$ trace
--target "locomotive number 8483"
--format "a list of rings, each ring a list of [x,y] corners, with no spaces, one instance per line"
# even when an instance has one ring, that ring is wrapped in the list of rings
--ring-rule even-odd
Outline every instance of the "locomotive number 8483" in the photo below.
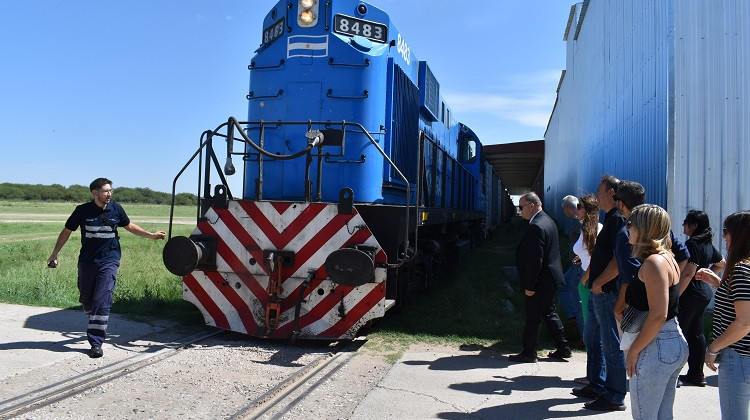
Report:
[[[407,303],[450,264],[456,263],[503,218],[509,217],[512,205],[495,172],[482,156],[480,139],[465,125],[455,121],[440,92],[440,85],[425,61],[418,60],[405,37],[382,10],[357,0],[284,0],[273,6],[263,21],[262,42],[251,61],[248,117],[245,122],[230,118],[215,129],[202,133],[201,145],[175,179],[195,160],[201,163],[199,184],[202,191],[198,206],[196,228],[189,237],[171,236],[164,249],[164,263],[171,272],[183,277],[183,297],[200,308],[208,325],[261,337],[285,338],[352,339],[362,325],[383,316],[392,305]],[[235,157],[240,157],[244,166],[243,192],[235,197],[224,178],[235,173]],[[226,143],[226,161],[222,168],[213,146]]]

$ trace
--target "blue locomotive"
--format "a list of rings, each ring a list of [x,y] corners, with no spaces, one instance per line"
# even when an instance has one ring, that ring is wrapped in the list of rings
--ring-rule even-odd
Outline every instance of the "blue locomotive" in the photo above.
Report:
[[[381,316],[397,302],[407,302],[449,264],[457,262],[507,214],[510,200],[495,172],[482,155],[481,141],[468,126],[455,121],[440,91],[440,84],[426,61],[419,61],[406,39],[383,10],[356,0],[298,0],[278,2],[265,17],[261,44],[251,61],[248,121],[230,119],[215,130],[205,132],[201,148],[193,157],[206,152],[198,224],[190,238],[172,237],[164,249],[164,262],[173,273],[183,276],[184,298],[199,306],[208,324],[263,337],[351,338],[362,325]],[[241,197],[233,197],[223,176],[235,173],[233,157],[241,156],[244,166],[244,185]],[[218,139],[228,145],[222,174],[213,146]],[[221,180],[211,189],[212,166]],[[242,143],[245,150],[234,152],[235,143]]]

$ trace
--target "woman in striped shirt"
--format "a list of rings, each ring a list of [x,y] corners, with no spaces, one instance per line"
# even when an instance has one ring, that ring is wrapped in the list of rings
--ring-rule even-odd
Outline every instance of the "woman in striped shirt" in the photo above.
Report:
[[[709,269],[700,269],[696,274],[696,278],[718,288],[715,297],[712,332],[713,342],[706,348],[705,364],[713,371],[717,370],[715,365],[717,357],[721,352],[719,375],[719,390],[722,419],[747,419],[750,411],[750,211],[739,211],[728,216],[724,222],[723,234],[728,252],[726,269],[721,279]]]

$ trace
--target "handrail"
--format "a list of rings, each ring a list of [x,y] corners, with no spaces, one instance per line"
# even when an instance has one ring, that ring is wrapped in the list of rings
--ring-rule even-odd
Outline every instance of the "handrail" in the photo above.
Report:
[[[283,95],[283,89],[279,89],[276,95],[270,95],[254,96],[254,91],[250,91],[248,95],[246,95],[246,99],[248,100],[255,99],[260,99],[277,98]]]
[[[291,160],[306,154],[318,144],[311,143],[304,149],[291,155],[281,155],[270,153],[256,144],[249,138],[239,122],[234,117],[230,117],[227,123],[239,128],[238,132],[241,134],[244,141],[249,144],[260,153],[265,156],[271,158],[281,160]],[[234,138],[230,138],[227,142],[235,140]]]
[[[252,71],[253,70],[270,69],[274,69],[282,67],[285,62],[286,61],[282,58],[277,66],[262,66],[256,67],[254,62],[253,60],[249,66],[248,64],[248,70]]]
[[[337,63],[335,62],[333,57],[329,57],[328,64],[331,66],[353,67],[369,67],[370,63],[369,57],[365,59],[363,64],[351,63]]]
[[[326,96],[329,98],[336,99],[364,99],[368,98],[369,94],[368,90],[363,90],[363,95],[359,96],[349,96],[337,95],[333,95],[333,89],[328,89],[327,92]]]
[[[291,2],[287,4],[286,12],[286,16],[285,23],[287,27],[287,32],[292,32],[292,28],[289,21],[289,11],[292,9],[293,5]]]
[[[288,125],[307,125],[310,129],[313,125],[326,127],[339,126],[345,131],[347,127],[358,128],[361,133],[365,135],[372,144],[394,170],[404,183],[405,187],[405,229],[403,257],[397,255],[397,264],[386,264],[388,268],[397,268],[412,260],[417,255],[416,231],[415,235],[415,252],[409,255],[410,198],[411,194],[411,185],[407,178],[394,162],[390,158],[366,128],[358,123],[343,121],[338,122],[324,121],[275,121],[239,122],[235,117],[229,117],[228,121],[221,124],[214,131],[208,130],[202,133],[200,146],[178,173],[173,180],[168,239],[171,238],[174,215],[174,210],[176,191],[176,183],[188,167],[206,147],[208,153],[205,184],[209,182],[208,177],[208,157],[214,165],[221,180],[227,188],[227,196],[231,199],[233,198],[218,160],[213,150],[212,140],[214,136],[227,138],[227,162],[225,166],[228,175],[231,175],[233,167],[231,157],[234,153],[231,144],[236,140],[248,144],[262,156],[279,160],[291,160],[307,154],[314,148],[322,145],[323,140],[322,135],[309,137],[307,147],[295,153],[288,155],[280,155],[269,152],[263,148],[263,133],[265,124]],[[257,144],[249,138],[243,125],[259,125],[261,132],[261,145]],[[423,153],[424,132],[420,132],[420,143],[418,156],[420,160]],[[227,126],[227,136],[218,132]],[[234,132],[238,133],[242,138],[235,138]],[[419,185],[416,192],[420,192]],[[200,208],[200,195],[198,204]],[[418,212],[418,204],[415,208]],[[342,140],[342,147],[345,140]]]
[[[201,135],[201,140],[198,148],[189,159],[187,163],[182,168],[175,177],[172,184],[172,192],[168,233],[167,240],[171,239],[172,228],[174,215],[174,209],[176,194],[176,184],[179,178],[195,159],[198,155],[202,155],[203,148],[209,148],[207,157],[210,157],[214,164],[220,178],[226,188],[227,195],[230,199],[234,198],[222,171],[212,147],[212,136],[228,123],[222,123],[213,130],[206,130]],[[199,214],[201,196],[200,195],[200,184],[199,189],[197,208]],[[202,171],[202,164],[199,168],[199,184]],[[207,159],[206,173],[209,171]],[[208,176],[204,182],[209,182]],[[203,140],[204,136],[207,139]]]

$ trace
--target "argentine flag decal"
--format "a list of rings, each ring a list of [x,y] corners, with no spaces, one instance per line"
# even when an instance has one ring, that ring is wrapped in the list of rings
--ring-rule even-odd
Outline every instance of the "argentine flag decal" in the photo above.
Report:
[[[287,58],[296,57],[326,57],[328,54],[328,35],[312,36],[302,35],[288,36],[287,53]]]

